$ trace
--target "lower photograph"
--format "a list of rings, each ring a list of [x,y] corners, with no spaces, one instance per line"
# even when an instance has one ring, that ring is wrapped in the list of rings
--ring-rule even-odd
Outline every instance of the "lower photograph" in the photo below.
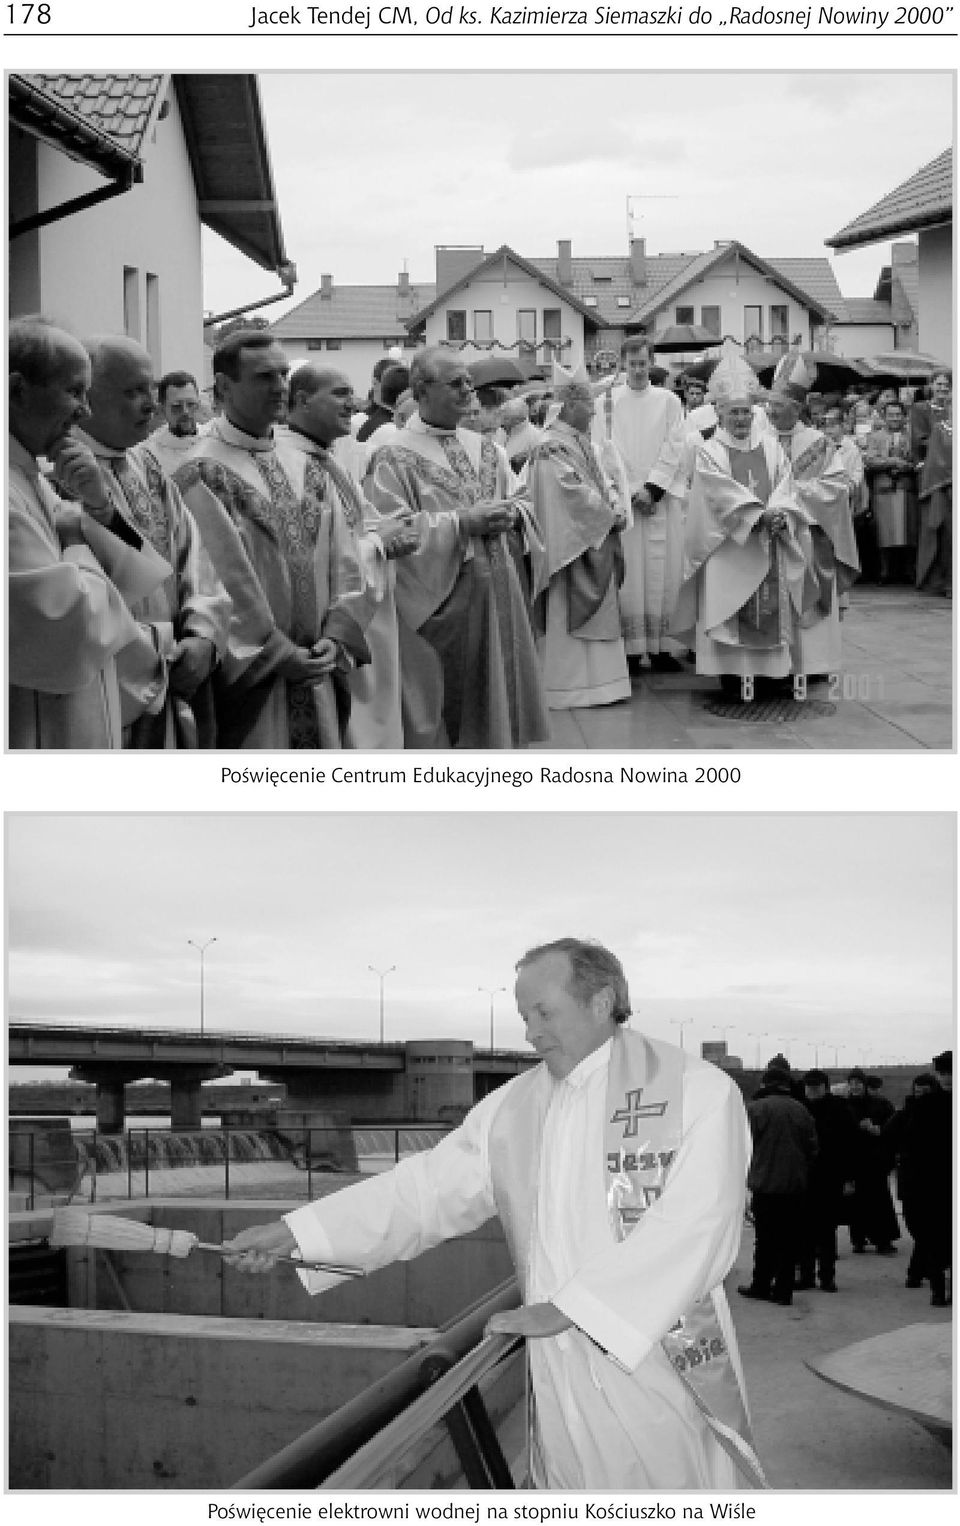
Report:
[[[661,1492],[948,1491],[952,1488],[952,1058],[955,1022],[956,818],[953,814],[369,813],[353,814],[10,814],[6,816],[9,1319],[8,1488],[14,1491],[256,1490]],[[450,1503],[417,1513],[478,1519],[478,1506]],[[712,1514],[753,1514],[732,1501]],[[400,1500],[378,1513],[409,1516]]]

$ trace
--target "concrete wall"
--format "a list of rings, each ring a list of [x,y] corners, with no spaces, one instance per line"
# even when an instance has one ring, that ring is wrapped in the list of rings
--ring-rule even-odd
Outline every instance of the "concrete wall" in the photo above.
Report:
[[[9,1338],[10,1486],[15,1489],[65,1489],[224,1488],[387,1373],[430,1339],[431,1330],[266,1323],[262,1321],[25,1307],[12,1309]]]
[[[954,318],[953,314],[952,225],[919,233],[919,350],[950,363],[953,352]]]
[[[411,1261],[396,1263],[364,1278],[345,1282],[321,1296],[308,1296],[291,1266],[279,1266],[272,1276],[249,1277],[226,1266],[218,1255],[196,1250],[185,1261],[144,1252],[99,1252],[74,1247],[68,1251],[68,1282],[71,1306],[144,1312],[211,1317],[327,1323],[437,1325],[447,1322],[513,1274],[500,1224],[495,1218],[468,1236],[437,1246]],[[303,1203],[251,1200],[228,1204],[218,1199],[164,1200],[110,1206],[109,1212],[159,1227],[190,1229],[207,1243],[218,1244],[250,1225],[273,1220]],[[10,1215],[10,1238],[48,1233],[50,1214]],[[318,1199],[347,1185],[343,1177],[314,1177],[314,1194]]]
[[[430,1339],[434,1331],[511,1275],[500,1227],[495,1221],[474,1234],[311,1299],[289,1266],[264,1277],[242,1276],[211,1253],[195,1251],[184,1261],[141,1252],[67,1251],[70,1309],[12,1308],[9,1343],[11,1487],[69,1489],[222,1488],[236,1479],[394,1368]],[[252,1223],[271,1221],[292,1206],[284,1202],[232,1204],[200,1200],[132,1204],[123,1216],[163,1227],[189,1228],[214,1244]],[[457,1484],[458,1463],[443,1435],[433,1434],[414,1447],[394,1487],[443,1487]],[[522,1364],[515,1364],[491,1380],[494,1414],[506,1415],[522,1396]],[[49,1214],[12,1216],[11,1236],[44,1234],[49,1230]],[[318,1196],[344,1185],[340,1178],[318,1183]]]
[[[563,366],[574,367],[584,359],[584,319],[570,304],[508,261],[506,284],[501,266],[486,272],[482,279],[475,279],[451,294],[427,320],[425,334],[427,346],[447,341],[447,310],[466,311],[467,345],[459,352],[467,365],[488,351],[471,344],[474,334],[474,315],[479,309],[492,314],[493,337],[505,346],[514,345],[518,338],[518,311],[533,309],[537,314],[536,341],[543,340],[543,309],[561,309],[561,337],[569,338],[573,343],[561,353]],[[544,361],[544,351],[538,348],[536,356],[538,364]]]
[[[11,268],[11,309],[14,314],[40,309],[80,334],[124,333],[124,268],[131,270],[140,314],[140,342],[152,342],[157,369],[187,368],[199,377],[203,372],[202,291],[200,224],[195,188],[175,97],[171,92],[169,114],[155,128],[144,149],[145,181],[110,201],[68,217],[41,230],[32,246],[30,234],[14,241]],[[36,196],[40,211],[104,186],[105,178],[47,145],[36,146]],[[18,140],[18,198],[28,197],[31,177],[28,148]],[[147,272],[156,276],[160,323],[148,333]]]
[[[694,307],[694,323],[701,324],[703,306],[721,307],[721,337],[728,336],[745,343],[744,307],[759,305],[762,309],[762,339],[765,346],[769,346],[771,335],[770,305],[788,305],[787,341],[790,345],[797,334],[802,335],[802,348],[810,347],[810,311],[799,304],[772,281],[741,259],[738,266],[732,256],[712,269],[702,280],[696,281],[677,295],[668,306],[655,315],[655,332],[660,332],[677,322],[676,309]]]

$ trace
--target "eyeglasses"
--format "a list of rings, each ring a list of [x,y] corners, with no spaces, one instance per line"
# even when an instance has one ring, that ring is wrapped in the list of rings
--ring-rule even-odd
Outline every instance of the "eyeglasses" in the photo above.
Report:
[[[446,379],[440,378],[434,378],[430,384],[449,387],[461,391],[473,392],[474,388],[473,384],[469,377],[465,376],[460,376]]]

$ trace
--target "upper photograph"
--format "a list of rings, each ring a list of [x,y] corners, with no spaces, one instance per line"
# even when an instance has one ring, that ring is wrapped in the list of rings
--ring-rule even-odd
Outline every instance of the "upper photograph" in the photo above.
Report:
[[[9,74],[8,749],[728,751],[944,751],[953,747],[953,74],[836,72]]]

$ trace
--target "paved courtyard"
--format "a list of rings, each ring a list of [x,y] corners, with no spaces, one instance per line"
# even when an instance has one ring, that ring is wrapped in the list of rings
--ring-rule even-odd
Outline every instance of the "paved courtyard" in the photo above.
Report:
[[[687,663],[680,674],[644,673],[633,681],[632,698],[615,705],[553,713],[552,738],[546,747],[558,750],[664,751],[693,750],[737,751],[799,749],[836,751],[949,749],[952,745],[952,684],[953,606],[950,600],[922,595],[909,588],[864,586],[854,588],[843,626],[843,671],[829,682],[810,686],[810,707],[788,707],[799,712],[786,719],[747,720],[711,714],[706,705],[719,697],[716,679],[698,678]]]

